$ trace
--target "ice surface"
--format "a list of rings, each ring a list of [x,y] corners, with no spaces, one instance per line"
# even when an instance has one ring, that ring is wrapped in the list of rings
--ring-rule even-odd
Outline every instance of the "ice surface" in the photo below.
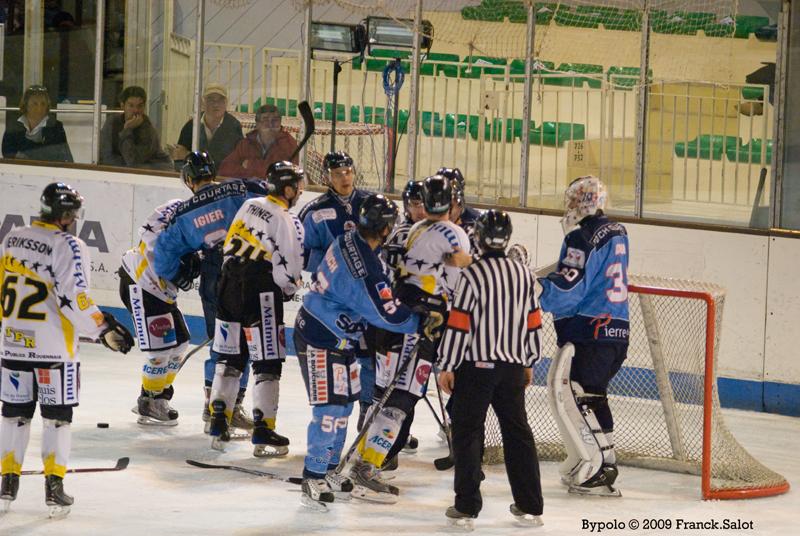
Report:
[[[295,477],[301,473],[310,412],[296,359],[290,357],[284,366],[277,430],[291,439],[290,454],[286,459],[254,459],[249,442],[232,443],[227,453],[211,452],[208,438],[202,434],[202,355],[195,355],[177,377],[173,406],[181,412],[180,425],[170,429],[138,426],[130,410],[138,396],[142,355],[137,350],[126,356],[112,353],[99,345],[82,345],[81,405],[75,410],[70,467],[113,466],[118,457],[129,456],[132,462],[126,471],[67,475],[64,488],[76,498],[69,517],[55,521],[47,519],[42,476],[22,476],[19,495],[10,512],[0,518],[1,535],[177,534],[342,534],[399,535],[448,533],[443,511],[453,502],[452,471],[437,472],[431,461],[446,454],[446,446],[436,438],[436,424],[426,407],[420,403],[412,432],[421,440],[418,454],[402,455],[394,483],[402,489],[397,505],[379,505],[360,502],[335,503],[328,514],[312,512],[300,505],[299,486],[229,471],[198,469],[184,464],[186,457],[216,463],[234,463]],[[699,477],[623,467],[618,483],[623,495],[620,499],[569,496],[558,482],[556,463],[541,464],[545,505],[543,528],[533,529],[518,528],[507,511],[512,501],[503,466],[488,466],[482,488],[484,508],[475,524],[475,534],[589,534],[582,521],[603,522],[655,519],[671,519],[673,530],[605,530],[603,534],[734,534],[733,530],[674,530],[677,518],[697,522],[726,519],[752,521],[754,528],[739,533],[784,535],[796,533],[797,514],[800,506],[795,489],[782,496],[746,501],[701,501]],[[725,411],[725,418],[736,437],[757,459],[786,476],[795,487],[800,481],[800,463],[794,455],[800,442],[800,419],[760,413]],[[40,469],[41,420],[37,415],[23,469]],[[110,423],[109,429],[96,428],[97,421]]]

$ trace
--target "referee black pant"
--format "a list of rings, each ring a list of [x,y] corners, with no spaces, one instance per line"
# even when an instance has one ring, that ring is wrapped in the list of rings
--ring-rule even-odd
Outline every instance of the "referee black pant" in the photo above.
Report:
[[[455,372],[455,379],[452,416],[453,449],[455,465],[455,506],[458,511],[467,514],[477,516],[482,508],[482,500],[480,492],[482,451],[486,413],[490,405],[496,413],[501,430],[505,459],[505,464],[514,502],[519,509],[528,514],[541,515],[543,511],[543,502],[538,459],[532,432],[528,423],[525,408],[525,379],[522,365],[501,362],[477,363],[464,361]]]

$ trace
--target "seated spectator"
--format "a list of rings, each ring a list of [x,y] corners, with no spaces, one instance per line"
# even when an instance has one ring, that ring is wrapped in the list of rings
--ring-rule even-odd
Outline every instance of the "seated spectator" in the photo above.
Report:
[[[297,142],[293,136],[281,128],[281,115],[277,107],[270,105],[263,105],[255,112],[256,128],[247,134],[245,138],[238,142],[233,152],[226,157],[219,169],[219,174],[228,177],[265,179],[267,168],[273,163],[289,159],[297,146]],[[298,165],[298,158],[295,154],[292,162]]]
[[[201,117],[202,128],[199,133],[199,146],[198,150],[208,152],[214,162],[222,162],[234,149],[243,136],[240,122],[227,112],[227,91],[224,86],[216,84],[209,84],[203,94],[204,113]],[[191,118],[182,128],[177,145],[172,149],[172,157],[178,168],[182,163],[192,147],[192,139],[193,121]]]
[[[123,113],[113,115],[107,119],[100,133],[100,152],[99,163],[105,165],[167,170],[173,170],[173,165],[170,156],[162,150],[158,133],[144,112],[147,96],[143,88],[136,86],[129,86],[123,90],[119,98]]]
[[[25,90],[19,106],[21,115],[17,121],[9,124],[2,140],[2,153],[4,158],[11,158],[50,161],[73,162],[73,158],[67,141],[65,131],[62,123],[49,115],[51,103],[46,87],[35,85]]]

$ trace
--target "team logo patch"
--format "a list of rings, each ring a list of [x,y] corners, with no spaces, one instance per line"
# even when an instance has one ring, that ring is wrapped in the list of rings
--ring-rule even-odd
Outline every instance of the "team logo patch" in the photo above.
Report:
[[[216,319],[215,324],[215,333],[213,345],[213,349],[219,353],[228,354],[238,354],[240,351],[240,339],[241,327],[238,322],[232,322]]]
[[[177,341],[174,320],[172,313],[161,314],[163,315],[147,316],[146,321],[147,334],[149,341],[148,348],[152,350],[159,350],[174,347]]]
[[[624,243],[620,243],[615,245],[615,255],[618,256],[622,256],[626,255],[626,247]]]
[[[328,403],[329,398],[328,389],[327,366],[327,350],[319,349],[307,346],[307,367],[309,396],[309,400],[312,405]]]
[[[350,395],[358,395],[361,389],[360,386],[360,367],[359,363],[355,362],[350,364]]]
[[[333,381],[333,393],[337,395],[346,396],[348,395],[348,373],[347,368],[344,364],[333,363],[331,366]]]
[[[34,331],[30,330],[23,330],[10,327],[6,327],[4,333],[5,343],[10,346],[25,348],[36,348],[36,335]]]
[[[562,264],[579,269],[584,268],[585,264],[585,252],[579,249],[568,247],[566,253],[565,257],[562,261]]]
[[[336,213],[335,209],[332,208],[322,209],[312,212],[312,218],[315,223],[319,223],[323,221],[336,219]]]
[[[28,371],[13,371],[4,367],[0,373],[0,398],[3,402],[14,403],[27,403],[33,401],[33,373]]]
[[[392,291],[390,287],[384,282],[378,282],[376,285],[376,289],[381,299],[386,300],[392,300],[393,298]]]

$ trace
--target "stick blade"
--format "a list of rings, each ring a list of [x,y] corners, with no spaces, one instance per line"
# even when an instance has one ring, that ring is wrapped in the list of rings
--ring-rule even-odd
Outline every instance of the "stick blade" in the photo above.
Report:
[[[440,458],[434,460],[434,465],[437,470],[442,471],[451,469],[454,465],[454,461],[451,455],[446,457]]]
[[[123,470],[128,467],[130,461],[130,457],[122,457],[117,460],[117,462],[115,468],[117,470]]]

